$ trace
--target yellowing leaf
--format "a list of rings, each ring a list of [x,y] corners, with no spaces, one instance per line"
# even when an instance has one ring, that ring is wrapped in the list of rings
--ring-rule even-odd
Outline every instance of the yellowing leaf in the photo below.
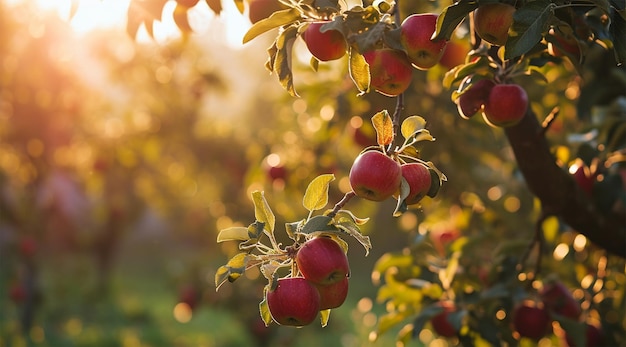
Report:
[[[388,145],[392,143],[394,138],[393,129],[393,124],[392,119],[386,109],[377,113],[373,116],[371,120],[377,134],[377,143],[382,146]]]
[[[301,18],[301,14],[296,8],[291,8],[275,12],[269,17],[261,20],[256,23],[248,30],[244,36],[243,41],[244,44],[250,41],[260,35],[270,30],[286,25],[293,23]]]
[[[275,222],[275,216],[272,211],[264,196],[264,193],[260,191],[254,191],[252,194],[255,211],[255,217],[257,221],[264,222],[270,232],[274,232]]]
[[[331,310],[329,309],[324,310],[320,311],[321,326],[323,327],[327,326],[330,315]]]
[[[241,276],[245,271],[247,265],[249,261],[253,256],[247,253],[238,253],[229,260],[226,265],[222,266],[218,269],[216,273],[215,278],[216,289],[219,289],[220,286],[228,280],[229,282],[233,282]]]
[[[557,217],[549,217],[544,220],[542,224],[543,232],[546,241],[550,242],[554,242],[558,233],[559,226],[559,222]]]
[[[277,50],[274,59],[274,71],[277,75],[280,83],[287,92],[292,96],[297,97],[298,95],[293,84],[292,61],[292,48],[297,36],[297,27],[292,26],[282,31],[275,42],[276,48]]]
[[[217,237],[217,242],[220,242],[234,240],[245,241],[251,238],[250,237],[248,232],[248,228],[244,227],[232,227],[230,228],[224,229],[220,231]]]
[[[425,128],[426,122],[424,118],[420,116],[410,116],[403,121],[401,127],[401,132],[405,139],[412,137],[415,133]]]
[[[362,55],[355,49],[351,48],[349,51],[349,72],[350,76],[358,90],[362,93],[361,94],[369,92],[370,81],[370,77],[369,66]]]
[[[270,325],[272,321],[271,312],[270,314],[269,306],[267,302],[267,301],[265,294],[263,300],[259,303],[259,307],[260,315],[266,327]],[[264,292],[267,291],[267,286],[266,286],[264,291]]]
[[[304,207],[310,211],[318,210],[324,208],[328,203],[328,199],[329,183],[333,181],[336,177],[332,174],[322,174],[314,179],[310,182],[307,188],[303,199],[303,203]]]
[[[188,14],[188,8],[179,4],[175,8],[173,14],[173,18],[175,23],[179,29],[183,34],[187,34],[192,32],[192,29],[189,23]]]

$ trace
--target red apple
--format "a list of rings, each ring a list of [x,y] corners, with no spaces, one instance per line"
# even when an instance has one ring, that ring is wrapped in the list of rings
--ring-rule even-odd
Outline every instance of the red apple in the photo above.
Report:
[[[19,244],[19,251],[21,255],[25,258],[30,258],[34,256],[37,251],[37,242],[34,237],[30,236],[25,236],[20,239]]]
[[[529,300],[528,300],[521,303],[514,308],[513,315],[513,327],[521,336],[536,340],[541,339],[549,333],[551,326],[551,320],[548,311],[541,305]]]
[[[195,309],[200,301],[201,297],[200,293],[192,284],[188,284],[183,286],[179,289],[179,301],[188,305],[191,310]]]
[[[431,68],[439,62],[443,54],[447,41],[443,40],[433,41],[431,39],[436,29],[437,15],[432,13],[422,13],[411,15],[404,20],[401,25],[401,33],[400,40],[402,45],[406,51],[412,65],[418,69],[425,70]]]
[[[306,279],[316,284],[327,285],[341,281],[348,276],[350,270],[347,256],[342,247],[330,237],[319,236],[307,241],[299,248],[295,259],[299,270]]]
[[[364,53],[364,57],[369,66],[371,79],[370,83],[372,88],[376,91],[384,95],[392,97],[396,96],[404,92],[409,86],[412,80],[412,75],[413,69],[406,54],[402,51],[386,48],[369,51]]]
[[[492,88],[487,101],[484,106],[483,117],[488,124],[498,127],[505,127],[515,125],[523,118],[527,111],[529,102],[527,93],[521,86],[514,84],[497,84]]]
[[[475,82],[464,90],[459,96],[456,101],[459,114],[463,119],[468,119],[480,111],[486,103],[489,97],[491,91],[495,84],[491,79],[482,79]]]
[[[320,295],[320,310],[331,309],[339,307],[344,303],[347,297],[349,285],[349,281],[348,277],[344,277],[343,279],[339,281],[332,284],[326,285],[314,284]]]
[[[288,173],[287,168],[282,165],[278,165],[276,166],[268,166],[267,168],[267,172],[268,176],[272,181],[279,180],[286,180]]]
[[[561,282],[553,282],[551,283],[545,284],[540,293],[540,296],[546,308],[550,311],[577,321],[582,313],[582,311],[579,302],[573,297],[569,289]]]
[[[320,309],[320,295],[316,288],[309,281],[302,277],[280,278],[275,289],[267,292],[267,303],[272,317],[275,322],[281,325],[302,326],[310,324],[316,317]]]
[[[592,324],[586,323],[586,347],[597,347],[604,346],[603,342],[604,338],[604,334],[600,328]],[[570,337],[566,333],[565,339],[566,337],[567,347],[578,347]]]
[[[272,14],[277,11],[286,9],[286,6],[281,3],[277,0],[250,0],[248,4],[248,17],[253,24],[263,19],[268,18]]]
[[[355,160],[351,168],[349,175],[349,181],[353,190],[358,197],[373,201],[382,201],[387,199],[393,195],[399,188],[402,180],[402,172],[400,164],[379,151],[371,150],[360,154]]]
[[[465,63],[468,54],[471,48],[466,44],[461,42],[453,41],[449,41],[446,46],[440,60],[439,59],[439,64],[449,70],[457,66]]]
[[[402,175],[407,182],[410,188],[409,194],[405,199],[406,204],[410,205],[418,203],[428,192],[431,186],[431,176],[428,167],[420,163],[410,163],[401,165]]]
[[[21,303],[25,300],[27,295],[25,287],[21,284],[16,282],[11,285],[9,289],[9,297],[13,302],[17,304]]]
[[[345,55],[347,48],[347,44],[343,35],[338,30],[328,30],[323,32],[320,30],[322,26],[329,22],[315,22],[310,24],[304,32],[302,37],[305,42],[308,49],[314,57],[321,61],[329,61],[339,59]]]
[[[443,311],[431,318],[431,323],[434,331],[439,335],[445,337],[455,337],[457,334],[457,332],[453,325],[449,322],[448,318],[448,314],[454,311],[455,309],[454,303],[447,301],[443,301],[438,304],[443,308]]]
[[[508,38],[508,32],[513,22],[513,15],[515,11],[515,7],[511,5],[502,3],[490,3],[479,6],[474,12],[475,31],[483,40],[491,44],[501,46],[505,45]]]

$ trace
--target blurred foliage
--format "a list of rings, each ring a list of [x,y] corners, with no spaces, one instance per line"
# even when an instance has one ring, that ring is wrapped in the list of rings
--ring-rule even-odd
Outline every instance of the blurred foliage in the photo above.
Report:
[[[330,186],[331,205],[351,189],[346,177],[353,159],[367,143],[374,144],[368,119],[381,109],[394,109],[395,100],[371,93],[359,98],[342,61],[320,64],[316,72],[309,67],[310,56],[299,39],[294,43],[294,81],[302,98],[291,98],[263,68],[269,41],[261,37],[239,50],[189,34],[187,41],[135,44],[123,30],[94,32],[82,39],[73,35],[67,23],[52,15],[43,15],[28,5],[8,5],[0,0],[0,254],[0,346],[41,345],[115,346],[119,345],[234,346],[244,345],[299,346],[317,345],[388,346],[398,337],[414,337],[414,345],[459,344],[459,338],[445,340],[434,335],[430,326],[412,331],[426,322],[430,303],[453,299],[466,315],[462,326],[483,333],[476,344],[495,339],[515,343],[508,316],[501,318],[520,298],[533,297],[540,282],[528,282],[516,266],[534,236],[540,208],[523,183],[502,130],[487,127],[480,119],[462,120],[441,82],[447,69],[441,66],[414,73],[414,81],[405,98],[405,113],[423,116],[437,142],[423,144],[422,152],[449,177],[437,197],[395,219],[391,217],[395,203],[350,202],[355,215],[373,217],[362,229],[372,240],[373,250],[365,259],[357,243],[351,242],[352,285],[348,302],[332,313],[328,327],[312,326],[297,330],[274,327],[259,329],[258,305],[264,284],[258,272],[246,272],[246,279],[214,291],[213,276],[218,266],[238,251],[235,244],[215,244],[218,229],[245,224],[254,218],[249,197],[252,190],[264,190],[280,225],[307,215],[300,202],[308,181],[322,173],[334,173],[338,180]],[[543,251],[540,280],[558,275],[582,305],[585,320],[601,324],[613,346],[625,343],[626,313],[624,260],[608,256],[553,218],[542,223],[547,243]],[[547,84],[522,79],[537,115],[546,115],[557,105],[561,111],[547,134],[559,162],[567,169],[585,148],[585,143],[571,142],[572,135],[586,134],[618,98],[603,101],[568,62],[542,66]],[[531,275],[539,253],[533,249],[526,264]],[[618,85],[624,69],[609,72]],[[541,340],[544,345],[558,344],[556,335]]]

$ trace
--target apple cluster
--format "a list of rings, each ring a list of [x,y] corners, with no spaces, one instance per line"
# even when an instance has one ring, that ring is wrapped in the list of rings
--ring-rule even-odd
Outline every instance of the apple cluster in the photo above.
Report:
[[[497,83],[493,80],[489,78],[480,78],[480,76],[468,76],[459,88],[456,101],[459,114],[463,119],[468,119],[479,113],[481,113],[486,123],[494,127],[507,127],[517,124],[524,116],[528,110],[529,100],[527,93],[521,86],[513,83]]]
[[[349,266],[348,259],[342,247],[330,237],[324,236],[317,236],[305,242],[297,251],[295,259],[299,272],[299,276],[280,278],[275,286],[266,293],[266,298],[272,318],[279,325],[302,326],[312,323],[317,316],[319,311],[336,308],[342,305],[347,297],[348,291]]]
[[[539,300],[525,300],[517,304],[514,309],[512,320],[514,330],[522,337],[528,338],[536,341],[546,336],[552,332],[552,322],[559,320],[566,319],[572,322],[577,323],[582,319],[582,310],[580,304],[572,295],[569,289],[562,283],[558,281],[550,281],[544,284],[538,295]],[[602,346],[603,335],[601,328],[588,322],[580,323],[584,326],[586,338],[586,346]],[[566,331],[564,335],[567,345],[571,347],[576,346],[574,341]]]
[[[377,150],[369,150],[360,154],[355,160],[351,168],[349,175],[349,180],[352,188],[356,195],[362,198],[373,201],[382,201],[398,194],[403,180],[408,184],[409,192],[404,200],[407,205],[417,204],[427,194],[431,187],[432,181],[430,172],[428,167],[422,163],[417,162],[405,163],[401,164],[389,156]]]

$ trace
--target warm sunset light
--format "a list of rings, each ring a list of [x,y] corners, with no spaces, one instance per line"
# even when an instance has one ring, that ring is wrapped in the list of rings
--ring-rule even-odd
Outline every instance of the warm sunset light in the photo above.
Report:
[[[53,1],[45,0],[7,0],[9,4],[30,3],[36,6],[39,10],[55,12],[62,19],[67,20],[74,31],[78,36],[83,36],[95,30],[118,29],[125,29],[127,13],[131,0],[57,0]],[[226,40],[229,45],[235,48],[240,47],[243,36],[250,26],[249,20],[236,9],[233,1],[226,1],[221,15],[217,16],[202,2],[188,11],[189,21],[195,33],[199,35],[207,34],[208,31],[217,31],[222,32],[226,35],[212,35]],[[173,19],[173,13],[177,3],[172,0],[166,3],[163,11],[161,21],[155,21],[153,29],[154,39],[158,42],[164,42],[168,40],[180,38],[181,34]],[[137,35],[137,41],[142,42],[148,42],[153,40],[142,26]],[[73,9],[75,13],[71,16]]]
[[[626,22],[619,1],[497,0],[0,0],[0,347],[284,346],[401,347],[539,346],[626,346],[626,188]]]

